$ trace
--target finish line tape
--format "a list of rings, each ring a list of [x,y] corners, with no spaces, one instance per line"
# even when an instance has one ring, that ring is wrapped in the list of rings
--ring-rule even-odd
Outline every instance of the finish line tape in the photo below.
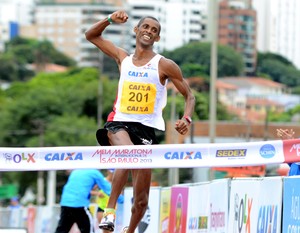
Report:
[[[103,146],[81,147],[41,147],[23,148],[0,147],[0,171],[19,171],[42,170],[59,170],[78,169],[93,168],[100,169],[123,168],[130,169],[153,168],[185,168],[208,167],[228,167],[251,166],[287,163],[296,162],[300,162],[300,139],[294,139],[290,140],[261,141],[257,142],[221,143],[187,144],[142,145],[122,146]]]

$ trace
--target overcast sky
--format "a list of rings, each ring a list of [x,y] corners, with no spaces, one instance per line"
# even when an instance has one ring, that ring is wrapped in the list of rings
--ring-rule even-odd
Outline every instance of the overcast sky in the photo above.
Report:
[[[0,0],[0,23],[5,23],[11,21],[19,21],[20,17],[22,17],[22,13],[27,7],[25,6],[31,5],[33,2],[33,0]]]

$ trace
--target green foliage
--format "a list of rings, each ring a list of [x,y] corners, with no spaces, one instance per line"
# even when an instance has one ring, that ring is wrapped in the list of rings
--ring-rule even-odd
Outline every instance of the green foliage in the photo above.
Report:
[[[55,146],[92,146],[97,145],[95,135],[97,128],[97,95],[99,83],[99,74],[97,69],[91,68],[76,68],[64,73],[48,74],[41,73],[30,80],[23,82],[13,82],[11,86],[6,90],[0,90],[0,145],[3,147],[11,147],[18,146],[22,147]],[[20,186],[19,191],[22,196],[27,187],[32,187],[36,191],[37,172],[2,172],[2,183],[8,183],[17,182]],[[103,119],[105,119],[109,111],[111,111],[117,88],[117,82],[108,79],[102,76],[103,86],[103,95],[102,102],[104,105]],[[63,171],[58,171],[58,193],[61,194],[61,186],[64,184],[59,177],[62,177]]]
[[[14,81],[18,79],[18,65],[14,58],[12,54],[7,53],[7,54],[0,55],[0,80],[9,81]]]
[[[202,75],[207,76],[210,74],[210,61],[211,45],[210,43],[196,42],[192,42],[172,51],[165,51],[163,54],[164,56],[173,60],[181,67],[184,75],[186,77]],[[243,61],[241,55],[229,46],[224,46],[218,45],[218,77],[233,76],[238,76],[242,73],[244,66]]]
[[[292,94],[299,95],[300,95],[300,86],[295,86],[297,87],[292,88]]]
[[[194,95],[196,100],[195,109],[193,117],[194,120],[208,120],[209,118],[209,97],[207,93],[203,93],[197,92],[194,91]],[[185,104],[183,96],[179,94],[176,95],[174,100],[173,99],[173,98],[170,93],[167,101],[167,105],[164,110],[163,114],[166,121],[171,120],[171,114],[172,102],[174,101],[175,105],[176,112],[175,121],[184,115],[184,110]],[[225,107],[219,103],[217,103],[217,116],[218,120],[229,120],[233,118],[234,117],[227,112]]]
[[[187,63],[183,64],[181,68],[182,72],[185,76],[186,77],[202,76],[205,75],[205,68],[202,66],[198,64],[192,63]]]
[[[271,112],[269,115],[269,121],[274,122],[286,122],[299,121],[300,111],[300,105],[298,105],[293,108],[288,110],[288,111],[280,113]],[[294,118],[296,119],[293,119]]]
[[[292,118],[291,114],[287,113],[289,112],[286,112],[282,113],[270,113],[268,119],[271,122],[291,122],[291,116]]]
[[[52,125],[52,122],[56,121],[58,116],[62,116],[68,114],[79,118],[84,116],[91,117],[96,121],[96,115],[98,79],[98,70],[90,68],[85,68],[57,74],[40,74],[28,82],[20,83],[14,83],[6,92],[8,99],[2,114],[0,125],[0,141],[2,145],[13,146],[25,146],[32,142],[31,137],[35,137],[39,134],[41,130],[47,132],[48,127]],[[69,127],[70,131],[76,126],[72,123]],[[77,141],[78,144],[81,145],[87,142]],[[89,143],[95,143],[93,141]]]
[[[0,79],[8,81],[25,80],[29,78],[34,76],[34,72],[28,68],[28,64],[34,63],[38,66],[42,66],[48,63],[52,63],[64,66],[71,67],[76,65],[75,61],[64,54],[55,49],[51,42],[44,40],[45,41],[40,41],[32,39],[28,39],[17,37],[7,43],[6,44],[6,48],[4,53],[0,55]]]
[[[266,52],[268,53],[258,53],[257,62],[259,64],[260,64],[265,60],[274,60],[278,61],[283,64],[289,66],[294,66],[292,62],[291,62],[286,58],[278,54],[273,54],[275,53]]]
[[[297,88],[300,84],[300,71],[289,61],[285,58],[279,55],[270,53],[258,53],[257,73],[261,76],[265,76],[270,77],[273,81],[281,83],[287,85],[287,86],[292,88],[296,87]],[[297,89],[294,91],[297,92]]]
[[[42,144],[45,146],[75,146],[73,145],[82,146],[95,146],[96,144],[95,132],[97,128],[97,125],[95,119],[86,117],[87,116],[79,117],[76,115],[68,115],[66,112],[64,115],[55,117],[53,119],[47,126],[42,139],[39,135],[34,136],[29,139],[26,144],[27,147],[33,147],[40,146],[42,140]]]

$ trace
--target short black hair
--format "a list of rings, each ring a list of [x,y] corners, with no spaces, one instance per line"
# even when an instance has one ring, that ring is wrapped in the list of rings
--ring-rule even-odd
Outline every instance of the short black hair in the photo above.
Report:
[[[152,16],[145,16],[141,18],[138,23],[137,26],[140,27],[141,25],[144,21],[144,20],[148,18],[156,21],[159,25],[158,32],[158,36],[160,34],[161,28],[160,21],[159,23],[158,19]]]

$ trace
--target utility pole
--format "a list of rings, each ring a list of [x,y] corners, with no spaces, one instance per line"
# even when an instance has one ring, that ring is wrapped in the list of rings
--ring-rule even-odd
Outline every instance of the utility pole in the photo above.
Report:
[[[54,170],[52,171],[48,171],[47,174],[47,202],[46,204],[50,206],[55,204],[56,190],[56,171]],[[37,181],[37,205],[43,205],[45,201],[45,195],[44,190],[45,186],[44,175],[45,177],[45,172],[40,170],[39,172],[38,170]],[[33,122],[37,127],[37,132],[39,136],[39,146],[42,147],[44,146],[44,144],[45,122],[41,119],[37,119]]]
[[[211,46],[211,56],[210,77],[210,112],[210,122],[209,132],[210,138],[210,143],[214,143],[215,141],[216,129],[216,107],[217,103],[216,94],[216,90],[217,68],[217,55],[218,37],[217,32],[218,34],[218,0],[212,0],[208,2],[210,2],[212,10],[212,19],[211,25],[212,29]]]
[[[172,90],[172,94],[171,111],[171,128],[173,137],[172,135],[171,139],[172,137],[172,144],[176,143],[178,141],[176,136],[173,135],[177,135],[176,131],[174,127],[175,123],[176,107],[176,97],[175,88],[173,85]],[[179,183],[179,168],[169,168],[168,177],[168,185],[171,186]]]
[[[217,104],[216,93],[217,66],[217,57],[218,35],[218,18],[219,0],[209,0],[209,6],[208,10],[209,14],[208,23],[208,39],[211,43],[211,54],[210,77],[210,93],[209,116],[209,131],[210,143],[215,143],[216,129],[216,109]],[[205,181],[209,180],[209,168],[194,168],[194,176],[193,178],[195,182]]]
[[[37,176],[37,205],[39,206],[43,204],[45,200],[44,191],[44,171],[39,170]],[[39,146],[42,147],[44,146],[44,123],[42,119],[37,119],[33,122],[37,127],[37,132],[39,136]]]

